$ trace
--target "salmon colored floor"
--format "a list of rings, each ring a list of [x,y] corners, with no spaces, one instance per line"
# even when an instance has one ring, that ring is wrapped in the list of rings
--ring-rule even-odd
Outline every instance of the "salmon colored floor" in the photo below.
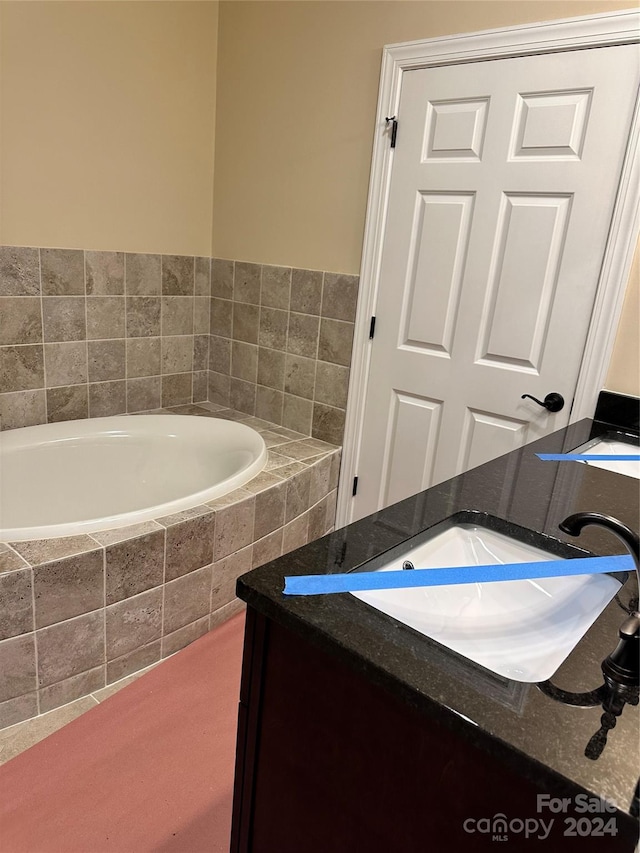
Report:
[[[237,615],[50,736],[0,767],[0,853],[147,853],[229,853],[237,717],[245,614]]]

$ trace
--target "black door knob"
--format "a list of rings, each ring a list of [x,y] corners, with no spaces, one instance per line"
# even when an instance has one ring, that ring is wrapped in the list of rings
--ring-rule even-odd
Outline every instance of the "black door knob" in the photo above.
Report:
[[[560,393],[552,392],[547,394],[543,402],[529,394],[522,394],[521,399],[528,398],[533,400],[541,406],[545,408],[550,412],[554,413],[560,411],[564,406],[564,399]]]

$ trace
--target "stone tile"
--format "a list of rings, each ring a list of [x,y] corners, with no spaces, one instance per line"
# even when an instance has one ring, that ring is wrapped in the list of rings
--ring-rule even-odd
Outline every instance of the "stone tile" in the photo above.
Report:
[[[290,395],[285,393],[282,419],[284,426],[303,433],[307,435],[311,434],[312,414],[312,404],[311,400],[303,399],[299,397]]]
[[[0,347],[0,393],[28,390],[44,387],[44,362],[42,345],[25,345]]]
[[[107,675],[106,680],[108,685],[118,681],[134,673],[161,660],[161,641],[157,640],[122,656],[113,660],[108,661],[107,666]]]
[[[47,419],[49,423],[86,418],[88,417],[88,390],[86,385],[74,385],[47,389],[46,393],[47,407]]]
[[[88,377],[90,382],[100,382],[125,378],[125,340],[121,339],[117,340],[92,340],[88,342]]]
[[[42,297],[42,307],[44,330],[44,340],[48,342],[56,342],[78,340],[84,340],[87,336],[87,324],[85,314],[85,297],[67,297]]]
[[[287,351],[292,354],[315,359],[317,356],[318,342],[319,318],[314,316],[291,312],[289,320],[289,331],[288,336]]]
[[[233,339],[236,341],[243,341],[249,343],[258,344],[260,321],[260,309],[258,305],[252,305],[241,303],[233,303]]]
[[[262,432],[262,437],[265,442],[266,448],[275,448],[279,445],[287,443],[288,439],[281,435],[275,432],[270,431]]]
[[[209,617],[205,616],[169,634],[165,635],[162,639],[162,656],[165,658],[173,654],[191,643],[209,631]]]
[[[252,566],[252,547],[250,546],[242,549],[221,560],[215,562],[213,566],[210,609],[212,613],[227,605],[235,598],[235,591],[237,578],[251,570]]]
[[[130,525],[106,530],[98,531],[92,534],[91,538],[96,540],[100,544],[104,546],[108,546],[129,540],[135,539],[148,533],[152,533],[158,531],[162,531],[164,528],[155,521],[146,521]]]
[[[110,296],[125,295],[125,285],[124,281],[125,267],[124,254],[120,252],[98,251],[85,251],[86,275],[86,295],[103,296]]]
[[[208,371],[208,396],[210,401],[218,404],[229,405],[230,395],[230,377],[213,371]]]
[[[193,371],[206,371],[208,368],[209,354],[209,335],[194,335],[192,340],[193,362]]]
[[[317,361],[314,400],[337,408],[346,409],[349,379],[349,368],[334,364]]]
[[[246,416],[241,419],[243,423],[259,432],[268,431],[275,425],[270,422],[264,419],[258,418],[254,416]]]
[[[137,412],[152,410],[160,407],[161,403],[161,376],[151,376],[153,377],[136,378],[127,380],[126,384],[127,404],[127,413]]]
[[[351,361],[353,332],[353,324],[341,321],[322,318],[321,323],[317,358],[322,361],[349,366]]]
[[[256,388],[255,384],[231,377],[230,380],[230,405],[237,410],[251,415],[255,415]]]
[[[234,301],[256,305],[260,304],[261,274],[261,268],[259,264],[235,261],[233,296]]]
[[[187,404],[192,402],[192,376],[190,372],[162,376],[161,393],[161,405],[164,407]]]
[[[165,586],[163,634],[167,635],[208,615],[209,611],[212,571],[213,566],[209,565],[169,582]]]
[[[193,297],[175,296],[165,296],[162,298],[161,313],[161,333],[163,336],[174,335],[189,335],[193,334],[193,307],[194,309]]]
[[[5,763],[55,732],[97,704],[96,700],[89,695],[65,706],[41,715],[35,719],[13,725],[0,732],[0,765]],[[33,713],[37,714],[37,705]],[[0,718],[0,727],[3,722]]]
[[[254,540],[260,539],[284,525],[285,516],[286,483],[282,482],[263,491],[257,493],[255,499]]]
[[[85,295],[85,264],[84,251],[71,249],[53,249],[41,248],[40,253],[42,294],[49,296],[60,295]]]
[[[319,454],[331,452],[334,448],[331,444],[313,439],[305,439],[289,442],[277,446],[276,452],[295,460],[303,461],[307,461],[318,456]]]
[[[109,661],[127,654],[160,638],[162,629],[162,610],[163,592],[162,588],[157,588],[126,599],[106,608],[106,654]]]
[[[157,254],[127,253],[125,257],[125,291],[128,296],[159,296],[161,292],[161,256]]]
[[[36,566],[95,550],[99,547],[97,542],[91,537],[84,534],[73,536],[10,543],[12,548],[16,551],[32,566]]]
[[[190,256],[170,255],[162,255],[162,294],[172,296],[193,296],[195,288],[195,266],[194,257]]]
[[[193,337],[189,335],[181,335],[179,336],[162,338],[162,374],[168,374],[185,373],[191,371],[193,366]]]
[[[313,315],[320,315],[322,299],[323,273],[320,271],[293,269],[291,287],[291,311],[301,313]]]
[[[130,338],[145,337],[158,337],[161,332],[161,299],[157,297],[126,297],[126,337]]]
[[[196,296],[205,297],[209,297],[211,293],[211,259],[208,257],[195,257],[195,277],[194,292]]]
[[[235,505],[251,498],[253,493],[245,487],[241,487],[225,494],[208,502],[205,506],[209,509],[217,511],[223,508]]]
[[[322,316],[329,318],[351,322],[355,320],[359,281],[358,276],[332,273],[325,273],[324,278],[322,306]]]
[[[80,384],[87,382],[88,375],[87,356],[87,345],[85,341],[73,341],[60,343],[49,343],[44,345],[44,359],[46,383],[47,387],[53,387]]]
[[[336,408],[317,403],[313,405],[313,417],[312,434],[314,438],[317,438],[338,446],[342,444],[344,436],[345,420],[345,410]]]
[[[86,336],[89,340],[125,338],[125,299],[121,297],[111,297],[89,296],[86,301],[86,309],[87,323]]]
[[[259,338],[259,343],[261,347],[266,347],[282,351],[286,351],[287,341],[287,334],[289,319],[289,312],[282,310],[263,307],[260,313]]]
[[[0,393],[0,429],[11,429],[43,423],[46,421],[46,396],[44,390],[31,390],[9,393]]]
[[[292,272],[290,267],[263,265],[262,270],[262,279],[261,302],[263,306],[280,309],[289,310]]]
[[[34,633],[28,634],[0,641],[0,671],[2,675],[0,682],[0,703],[30,693],[36,689],[36,663]]]
[[[326,497],[311,508],[309,511],[308,534],[308,542],[313,541],[324,536],[328,529],[327,522],[327,515],[328,497]]]
[[[213,562],[214,544],[216,536],[216,516],[212,511],[194,518],[188,519],[168,526],[166,532],[166,570],[165,577],[167,581],[171,580],[194,571]]]
[[[275,474],[263,471],[255,477],[244,486],[244,490],[256,494],[277,485],[283,483],[282,478]]]
[[[38,705],[37,694],[35,691],[0,703],[0,729],[5,729],[0,732],[0,736],[4,735],[5,731],[10,732],[17,728],[17,725],[23,721],[28,721],[38,713]],[[4,750],[0,756],[0,761],[4,761]]]
[[[194,403],[201,401],[206,402],[208,395],[208,375],[207,371],[194,371],[193,375],[192,390],[192,394]]]
[[[326,520],[326,531],[327,533],[332,531],[335,524],[337,508],[337,491],[331,491],[327,497]]]
[[[8,545],[6,543],[0,542],[0,582],[2,573],[11,572],[28,567],[28,563]],[[2,603],[0,599],[0,607]]]
[[[307,543],[308,529],[308,522],[309,518],[306,512],[285,526],[283,532],[283,542],[282,553],[286,554],[301,547]]]
[[[216,510],[216,533],[214,549],[214,558],[216,562],[232,553],[241,549],[253,543],[253,536],[255,505],[255,499],[253,495],[251,497],[229,507]]]
[[[283,531],[282,527],[280,529],[255,542],[253,546],[252,563],[252,568],[256,568],[263,565],[268,562],[277,558],[282,555]]]
[[[35,610],[35,625],[37,629],[49,626],[97,609],[104,606],[104,557],[102,549],[43,564],[33,569]]]
[[[208,515],[210,512],[210,507],[206,504],[200,504],[157,519],[158,524],[166,528],[179,524],[185,521]],[[183,407],[187,409],[192,407]]]
[[[95,691],[91,694],[91,698],[100,703],[135,681],[143,675],[152,670],[160,661],[159,657],[148,665],[144,666],[144,668],[123,677],[106,685],[106,686]],[[149,645],[157,645],[157,642]]]
[[[311,471],[308,469],[287,479],[285,520],[287,524],[299,516],[306,512],[309,507],[309,502],[311,479]]]
[[[311,479],[309,499],[311,505],[313,505],[325,497],[331,489],[330,485],[332,469],[333,457],[329,455],[315,463],[311,469]]]
[[[32,594],[31,571],[28,567],[0,573],[0,640],[32,632],[34,628],[32,601]],[[0,564],[6,565],[10,557],[13,563],[24,564],[15,552],[7,550],[0,553]]]
[[[269,450],[267,462],[264,469],[265,472],[271,472],[292,464],[292,460],[288,457],[281,455],[275,451]],[[302,463],[300,466],[300,470],[307,468]],[[280,471],[279,476],[284,476]]]
[[[285,353],[281,351],[261,347],[259,348],[257,381],[260,385],[279,390],[284,390],[285,366]]]
[[[40,264],[38,248],[5,246],[0,246],[0,296],[35,296],[40,295]]]
[[[194,309],[193,316],[193,332],[197,335],[209,335],[210,327],[210,297],[194,297],[193,302]]]
[[[234,598],[230,603],[214,611],[209,618],[209,630],[210,630],[227,621],[237,614],[245,611],[246,607],[245,603],[239,599]]]
[[[41,343],[43,338],[41,313],[41,300],[36,297],[0,297],[0,345]]]
[[[161,337],[142,337],[140,338],[129,338],[126,342],[126,360],[127,378],[132,378],[159,375],[161,368]]]
[[[41,688],[104,665],[104,611],[100,610],[36,631],[36,638],[38,653],[38,681]]]
[[[210,343],[209,350],[209,370],[222,374],[229,375],[231,370],[231,340],[212,335],[209,339]]]
[[[273,429],[274,432],[281,435],[285,437],[291,441],[296,440],[300,440],[308,437],[309,433],[301,433],[297,431],[289,429],[285,427],[281,426],[274,426]]]
[[[232,338],[233,314],[233,302],[227,300],[216,298],[211,298],[210,323],[210,334],[221,337],[228,338]]]
[[[211,263],[211,296],[229,300],[233,298],[234,261],[230,260],[212,258]]]
[[[341,453],[340,451],[331,455],[331,471],[329,483],[329,487],[330,491],[337,489],[339,481],[339,477],[341,460]]]
[[[247,381],[255,383],[257,379],[258,365],[258,346],[233,340],[231,354],[231,376]]]
[[[126,382],[123,380],[111,381],[92,383],[88,385],[89,401],[89,417],[92,418],[113,416],[126,413]]]
[[[164,559],[165,533],[163,529],[155,529],[133,538],[107,543],[118,533],[107,531],[102,532],[101,539],[105,542],[106,552],[105,562],[106,578],[105,586],[107,606],[162,584],[164,575]]]
[[[95,690],[105,686],[105,667],[101,665],[90,670],[79,673],[49,686],[41,688],[39,692],[40,698],[40,708],[42,713],[46,713],[83,697]]]
[[[285,366],[285,382],[284,389],[287,394],[291,394],[311,400],[314,396],[316,360],[299,356],[287,354]]]

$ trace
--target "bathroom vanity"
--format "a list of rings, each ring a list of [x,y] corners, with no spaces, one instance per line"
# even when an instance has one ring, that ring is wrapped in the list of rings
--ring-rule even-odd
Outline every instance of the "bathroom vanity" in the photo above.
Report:
[[[558,523],[574,512],[593,510],[616,517],[637,531],[640,516],[638,479],[577,462],[542,462],[535,453],[568,453],[613,429],[603,421],[584,420],[339,530],[239,578],[237,592],[248,604],[240,708],[232,841],[232,850],[259,853],[339,853],[358,850],[375,853],[494,849],[500,841],[516,852],[540,843],[544,851],[633,851],[638,838],[639,707],[626,704],[597,759],[585,757],[585,748],[600,726],[602,707],[576,707],[557,700],[535,682],[504,677],[468,659],[348,593],[293,598],[282,594],[285,576],[348,572],[379,563],[381,555],[423,532],[448,526],[451,518],[498,526],[515,540],[543,548],[553,556],[622,554],[625,546],[608,532],[591,526],[573,541],[558,530]],[[585,694],[603,682],[600,664],[617,644],[618,630],[637,591],[633,572],[550,679],[554,691]]]

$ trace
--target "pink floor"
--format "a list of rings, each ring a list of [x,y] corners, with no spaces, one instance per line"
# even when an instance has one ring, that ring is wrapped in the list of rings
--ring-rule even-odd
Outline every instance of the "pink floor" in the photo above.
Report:
[[[32,748],[0,767],[0,852],[5,853],[75,853],[170,851],[185,853],[226,853],[229,849],[236,729],[244,623],[244,615],[236,616]]]

